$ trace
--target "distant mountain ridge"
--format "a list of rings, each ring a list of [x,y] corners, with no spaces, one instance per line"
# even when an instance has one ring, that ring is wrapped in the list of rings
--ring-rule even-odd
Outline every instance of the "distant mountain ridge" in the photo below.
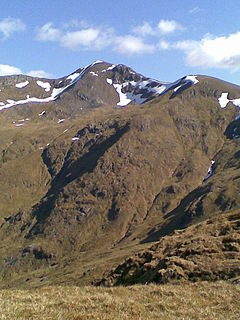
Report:
[[[165,94],[171,90],[171,99],[180,93],[193,85],[197,84],[199,81],[197,76],[191,75],[185,76],[171,83],[162,82],[149,78],[137,73],[130,68],[121,64],[117,65],[110,64],[101,60],[98,60],[87,66],[79,69],[67,76],[57,79],[36,78],[29,76],[22,75],[12,76],[4,76],[0,77],[0,111],[6,109],[19,105],[38,103],[43,104],[56,101],[64,95],[64,93],[73,88],[79,81],[84,80],[84,84],[80,85],[79,98],[85,101],[90,99],[92,104],[115,105],[120,107],[124,107],[132,103],[139,105]],[[240,108],[240,98],[232,99],[228,100],[228,92],[222,92],[222,95],[218,98],[220,106],[223,108],[230,102]],[[95,98],[88,97],[88,95]]]
[[[125,106],[132,102],[137,104],[141,104],[154,98],[154,97],[162,95],[170,90],[174,90],[175,94],[198,82],[195,76],[186,76],[172,83],[163,83],[143,76],[135,72],[130,68],[123,65],[113,65],[99,60],[81,69],[79,69],[67,76],[59,79],[53,80],[44,79],[21,75],[17,76],[0,77],[0,110],[23,104],[38,103],[45,103],[57,100],[61,95],[75,84],[86,76],[94,78],[94,77],[101,78],[105,83],[106,87],[111,86],[119,96],[118,106]]]

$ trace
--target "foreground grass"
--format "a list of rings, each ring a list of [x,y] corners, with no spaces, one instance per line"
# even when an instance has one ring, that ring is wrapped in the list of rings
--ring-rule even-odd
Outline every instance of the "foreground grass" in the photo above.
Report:
[[[208,283],[203,281],[202,283],[174,285],[174,284],[161,286],[155,285],[140,285],[128,287],[103,288],[89,287],[45,287],[40,289],[22,290],[17,290],[9,289],[0,291],[0,319],[74,319],[153,319],[209,319],[207,320],[216,319],[240,319],[240,285],[235,285],[224,282]]]

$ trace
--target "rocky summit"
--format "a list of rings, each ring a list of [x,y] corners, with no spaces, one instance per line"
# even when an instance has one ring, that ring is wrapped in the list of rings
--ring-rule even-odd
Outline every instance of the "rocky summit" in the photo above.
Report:
[[[21,75],[0,77],[0,281],[0,287],[37,287],[53,284],[96,284],[111,285],[153,282],[162,283],[174,280],[186,281],[228,279],[238,281],[240,274],[240,216],[240,87],[215,78],[197,75],[188,75],[171,83],[155,80],[142,75],[124,65],[113,65],[99,60],[60,79],[44,79]]]

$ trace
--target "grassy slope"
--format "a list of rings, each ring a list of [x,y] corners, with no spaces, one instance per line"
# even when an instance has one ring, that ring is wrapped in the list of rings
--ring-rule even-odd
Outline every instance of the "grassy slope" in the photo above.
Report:
[[[168,320],[191,319],[199,320],[201,319],[216,320],[238,320],[240,316],[239,304],[240,294],[240,286],[225,282],[219,282],[211,283],[204,282],[192,284],[176,284],[160,286],[154,285],[111,288],[77,287],[47,287],[35,290],[0,290],[0,318],[5,319],[13,320],[34,319],[36,320],[55,319],[61,320],[66,319],[117,319],[134,319],[138,320],[143,319],[164,319]]]

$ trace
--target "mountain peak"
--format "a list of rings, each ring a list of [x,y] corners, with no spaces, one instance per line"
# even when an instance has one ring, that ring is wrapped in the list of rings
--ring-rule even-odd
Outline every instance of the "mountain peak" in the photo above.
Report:
[[[73,88],[75,84],[84,79],[84,84],[88,86],[105,87],[105,91],[112,91],[111,96],[117,93],[119,100],[116,104],[121,107],[125,106],[132,102],[136,104],[141,104],[165,93],[170,90],[175,90],[176,94],[178,90],[182,90],[198,82],[194,76],[189,76],[181,79],[171,84],[164,84],[158,81],[141,75],[137,73],[129,67],[122,64],[116,65],[105,62],[101,60],[97,60],[91,64],[79,69],[67,76],[55,80],[53,79],[49,80],[21,75],[17,76],[2,77],[0,83],[0,110],[6,109],[14,106],[35,103],[45,103],[52,102],[61,97],[64,93]],[[107,101],[103,98],[100,90],[98,100],[102,100],[106,104],[114,104],[114,98]]]
[[[81,108],[90,104],[91,106],[110,105],[120,107],[125,107],[132,103],[139,105],[164,95],[170,91],[170,98],[174,98],[192,86],[198,85],[199,81],[199,76],[193,75],[187,75],[171,83],[162,82],[145,76],[136,72],[131,68],[122,64],[115,65],[101,60],[97,60],[92,63],[75,71],[67,76],[57,79],[50,79],[36,78],[24,75],[0,77],[0,111],[11,107],[23,105],[52,103],[60,99],[62,103],[66,93],[68,101],[72,95],[71,100]],[[222,96],[218,95],[220,107],[231,102],[239,108],[239,97],[232,99],[225,98],[224,92],[221,92]]]

